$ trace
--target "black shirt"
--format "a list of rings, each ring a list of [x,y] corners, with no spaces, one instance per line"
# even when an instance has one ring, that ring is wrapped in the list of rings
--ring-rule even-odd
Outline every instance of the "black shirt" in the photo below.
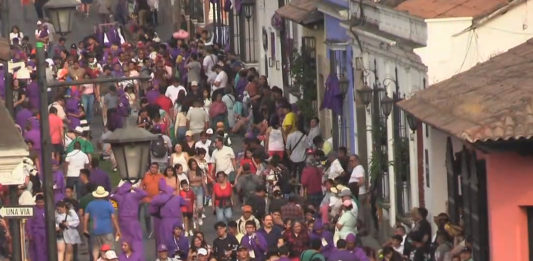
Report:
[[[411,253],[410,257],[412,261],[430,261],[431,259],[429,251],[427,247],[426,246],[422,246],[422,247],[417,248]]]
[[[65,202],[71,204],[74,209],[76,212],[77,214],[79,210],[79,203],[76,199],[70,198],[66,198],[62,200]]]
[[[268,253],[268,251],[276,251],[278,247],[278,240],[283,237],[283,230],[279,227],[275,225],[271,229],[270,233],[267,233],[263,227],[258,230],[258,232],[263,234],[264,235],[267,242]]]
[[[266,203],[265,198],[261,197],[257,195],[253,195],[250,199],[250,205],[252,208],[253,214],[258,220],[262,220],[265,216],[266,208]]]
[[[220,261],[227,261],[234,260],[236,257],[236,251],[239,245],[239,243],[237,239],[233,236],[228,234],[225,238],[216,238],[213,242],[213,254],[216,259]],[[231,255],[231,259],[227,259],[225,252],[233,249],[233,253]]]

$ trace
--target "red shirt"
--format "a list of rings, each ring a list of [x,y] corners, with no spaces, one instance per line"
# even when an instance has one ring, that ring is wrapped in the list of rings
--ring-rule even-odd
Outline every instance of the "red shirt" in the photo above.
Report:
[[[172,103],[171,99],[163,95],[161,95],[156,98],[155,103],[156,104],[160,106],[162,110],[164,110],[168,113],[170,113],[170,109],[173,107],[173,103]]]
[[[257,172],[257,168],[256,165],[251,161],[254,159],[245,158],[240,161],[240,166],[244,166],[245,163],[248,163],[250,165],[250,169],[251,173],[255,174]]]
[[[226,200],[230,200],[232,193],[232,187],[230,183],[228,181],[225,189],[222,189],[220,183],[217,182],[214,186],[213,189],[215,197],[215,206],[219,206],[220,204],[220,200],[222,199]]]
[[[180,196],[187,202],[187,205],[186,206],[182,206],[181,209],[182,213],[193,213],[193,208],[196,197],[194,193],[190,188],[188,191],[181,190],[180,192]]]
[[[312,166],[308,166],[303,169],[301,181],[302,187],[306,189],[307,190],[307,194],[311,194],[322,193],[322,188],[321,184],[322,176],[321,171],[316,167]]]

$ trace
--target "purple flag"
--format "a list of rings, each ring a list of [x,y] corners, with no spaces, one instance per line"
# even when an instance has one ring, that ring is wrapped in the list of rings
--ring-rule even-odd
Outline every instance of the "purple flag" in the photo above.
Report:
[[[328,77],[325,84],[326,89],[324,93],[324,98],[320,109],[329,109],[336,114],[340,114],[342,110],[342,94],[339,88],[339,80],[335,73],[331,73]]]

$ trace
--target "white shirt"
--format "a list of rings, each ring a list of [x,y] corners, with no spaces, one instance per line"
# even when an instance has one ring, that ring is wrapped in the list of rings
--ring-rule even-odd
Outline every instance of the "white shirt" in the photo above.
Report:
[[[220,71],[220,73],[218,73],[215,79],[215,83],[218,82],[220,83],[218,87],[214,85],[213,85],[211,93],[219,89],[222,89],[226,87],[228,82],[228,77],[225,71]]]
[[[184,91],[185,93],[185,95],[187,95],[187,91],[186,90],[183,86],[179,85],[180,86],[169,85],[171,86],[168,86],[166,91],[165,96],[170,98],[172,101],[174,105],[178,96],[180,91]]]
[[[202,64],[204,68],[205,73],[212,72],[212,69],[214,65],[218,62],[217,59],[217,57],[215,55],[211,54],[212,55],[206,56],[203,60],[203,64]]]
[[[348,183],[352,183],[357,182],[359,178],[363,178],[363,183],[366,183],[365,176],[365,171],[362,165],[358,165],[353,169]],[[365,184],[358,184],[359,186],[359,195],[365,194],[367,193]]]
[[[80,170],[85,168],[85,166],[89,164],[89,160],[87,154],[86,154],[80,150],[74,150],[66,155],[65,161],[68,162],[67,175],[67,177],[79,177],[80,173]]]
[[[235,159],[235,155],[233,149],[227,146],[223,146],[220,150],[218,149],[214,151],[212,156],[214,160],[216,167],[215,171],[217,172],[222,171],[227,174],[229,175],[229,173],[235,170],[233,166],[233,159]]]
[[[11,44],[13,44],[13,40],[14,38],[18,38],[20,44],[22,40],[22,39],[24,36],[25,35],[21,32],[17,33],[12,33],[12,31],[9,35],[9,39]]]
[[[205,159],[207,163],[213,163],[211,156],[209,154],[209,148],[211,145],[212,141],[208,139],[207,138],[206,143],[204,143],[200,140],[201,141],[196,142],[195,146],[195,150],[197,148],[203,148],[206,152]]]
[[[178,182],[180,185],[182,180],[186,180],[189,185],[189,182],[187,174],[183,173],[179,174],[177,174]]]
[[[344,170],[339,160],[337,159],[333,161],[328,169],[328,174],[327,178],[329,179],[333,179],[333,180],[339,176]]]

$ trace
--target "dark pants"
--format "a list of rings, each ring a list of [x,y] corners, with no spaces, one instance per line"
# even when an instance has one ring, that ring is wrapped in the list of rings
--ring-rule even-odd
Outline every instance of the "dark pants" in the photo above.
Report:
[[[42,20],[44,18],[44,14],[43,9],[44,3],[40,3],[43,1],[36,1],[34,4],[35,10],[39,20]]]
[[[66,182],[66,186],[69,187],[73,187],[75,188],[77,197],[75,197],[79,200],[83,196],[82,193],[81,182],[79,178],[80,177],[67,177]]]

